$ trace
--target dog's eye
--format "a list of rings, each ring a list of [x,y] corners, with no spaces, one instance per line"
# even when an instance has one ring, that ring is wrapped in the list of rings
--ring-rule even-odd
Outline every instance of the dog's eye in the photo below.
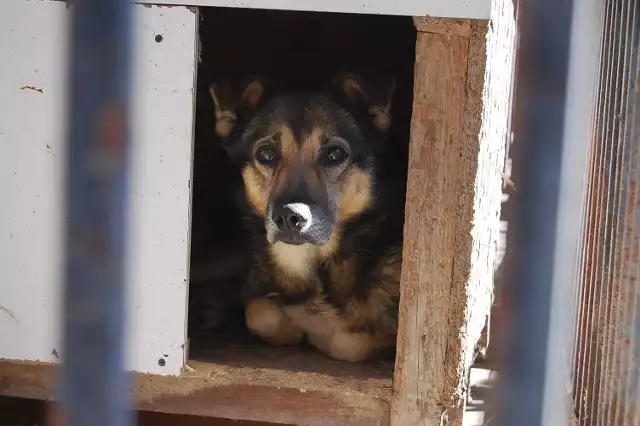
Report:
[[[278,151],[272,146],[266,146],[262,147],[257,150],[255,156],[258,163],[265,165],[272,165],[277,162],[278,158]]]
[[[336,145],[330,147],[326,150],[325,159],[325,163],[329,166],[334,166],[339,164],[343,162],[347,159],[348,155],[346,151],[343,147]]]

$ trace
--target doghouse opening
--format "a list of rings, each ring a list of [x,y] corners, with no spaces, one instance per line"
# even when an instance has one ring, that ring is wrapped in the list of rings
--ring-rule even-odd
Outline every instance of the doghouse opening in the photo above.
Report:
[[[388,139],[395,145],[386,151],[400,172],[406,174],[410,122],[413,92],[413,73],[416,33],[411,17],[405,17],[215,8],[202,8],[200,27],[201,52],[198,73],[193,189],[189,323],[189,356],[191,360],[206,361],[242,367],[271,367],[292,371],[316,371],[328,374],[363,378],[380,377],[391,378],[393,373],[393,359],[381,359],[362,364],[350,364],[332,360],[308,345],[278,347],[270,345],[250,335],[246,327],[239,295],[250,261],[242,218],[234,197],[234,190],[241,182],[239,171],[229,160],[215,132],[214,104],[208,90],[211,84],[225,79],[236,80],[256,74],[277,82],[287,91],[302,90],[318,91],[339,73],[350,72],[359,74],[392,76],[396,81],[391,112],[392,122]]]

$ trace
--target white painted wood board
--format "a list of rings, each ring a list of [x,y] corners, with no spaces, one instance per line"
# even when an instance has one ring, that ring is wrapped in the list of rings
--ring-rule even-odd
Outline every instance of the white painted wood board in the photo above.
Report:
[[[68,10],[64,3],[13,1],[0,5],[0,169],[0,270],[4,275],[0,287],[0,358],[49,362],[56,362],[60,347],[60,301],[62,285],[62,214],[65,141],[65,113]],[[178,374],[184,362],[186,331],[190,206],[197,35],[197,15],[184,7],[164,8],[134,6],[136,10],[133,111],[132,177],[130,199],[130,229],[127,280],[129,294],[128,323],[128,366],[136,371],[162,374]],[[157,34],[164,36],[159,44],[155,39]],[[43,90],[22,89],[26,85]],[[157,362],[165,358],[164,368]]]
[[[491,11],[491,0],[370,0],[366,1],[360,0],[135,0],[139,3],[175,5],[226,7],[261,9],[288,10],[347,13],[392,15],[445,17],[449,18],[488,19]]]

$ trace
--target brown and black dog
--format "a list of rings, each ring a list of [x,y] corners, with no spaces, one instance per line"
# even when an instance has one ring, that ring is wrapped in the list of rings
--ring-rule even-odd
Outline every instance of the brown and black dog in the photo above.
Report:
[[[404,191],[400,181],[388,177],[379,180],[382,155],[391,118],[392,82],[380,85],[350,73],[336,78],[322,93],[297,93],[279,94],[270,92],[261,79],[250,79],[237,94],[222,83],[212,86],[211,93],[216,109],[216,132],[222,138],[229,154],[241,170],[251,245],[252,262],[244,295],[246,324],[252,333],[273,345],[296,344],[306,337],[311,344],[333,358],[354,362],[367,359],[395,345],[396,338],[402,247]]]

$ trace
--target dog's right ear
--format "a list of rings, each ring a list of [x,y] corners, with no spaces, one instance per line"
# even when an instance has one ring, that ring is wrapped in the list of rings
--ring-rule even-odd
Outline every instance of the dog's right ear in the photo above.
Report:
[[[217,135],[224,140],[229,138],[231,134],[238,126],[246,123],[252,114],[262,104],[265,99],[268,86],[264,78],[257,76],[252,76],[240,84],[236,85],[227,80],[215,82],[210,86],[209,91],[214,105],[215,117],[215,130]]]
[[[265,97],[266,89],[267,91],[266,82],[260,77],[252,77],[244,83],[241,97],[243,106],[254,109],[260,106]]]

